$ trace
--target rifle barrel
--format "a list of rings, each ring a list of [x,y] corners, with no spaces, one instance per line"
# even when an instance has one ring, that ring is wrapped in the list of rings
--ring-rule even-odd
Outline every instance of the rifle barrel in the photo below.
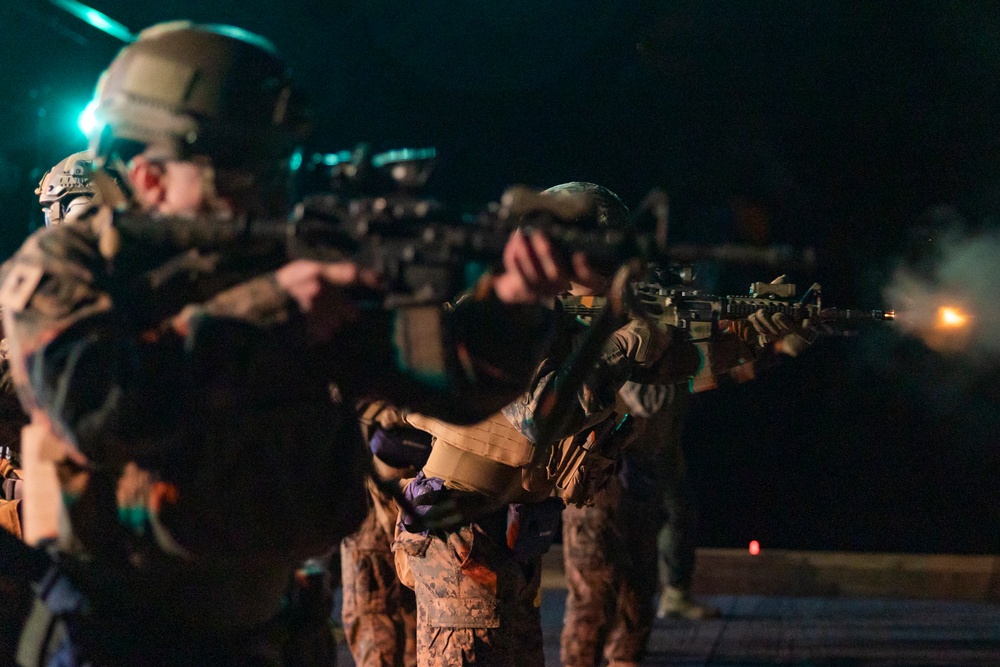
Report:
[[[828,308],[821,311],[820,316],[823,320],[844,321],[892,321],[896,319],[895,310],[874,310],[852,309]]]

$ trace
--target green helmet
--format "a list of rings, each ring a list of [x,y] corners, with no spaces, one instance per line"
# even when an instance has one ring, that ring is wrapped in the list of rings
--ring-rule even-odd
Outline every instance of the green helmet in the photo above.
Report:
[[[101,161],[113,155],[125,160],[144,150],[164,159],[186,160],[199,156],[209,157],[214,167],[247,171],[273,171],[275,162],[289,163],[304,130],[303,114],[295,94],[288,69],[269,40],[238,28],[222,25],[199,25],[184,21],[155,25],[141,32],[136,41],[123,48],[101,76],[94,95],[96,126],[90,137],[91,148]]]
[[[628,209],[615,193],[604,187],[593,183],[576,181],[560,184],[544,190],[541,194],[555,196],[587,196],[595,204],[591,215],[575,221],[583,227],[619,229],[625,230],[632,228]]]
[[[92,181],[94,172],[93,155],[85,150],[66,157],[44,174],[35,191],[45,215],[46,227],[73,222],[94,205],[98,203],[97,192]]]

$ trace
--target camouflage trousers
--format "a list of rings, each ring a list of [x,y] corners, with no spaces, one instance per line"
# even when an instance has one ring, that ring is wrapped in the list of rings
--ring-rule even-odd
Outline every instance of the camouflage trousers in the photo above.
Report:
[[[540,614],[540,558],[526,565],[518,562],[505,544],[474,524],[440,537],[425,537],[418,534],[400,533],[393,548],[403,553],[413,578],[417,601],[417,662],[420,667],[461,667],[472,664],[493,667],[543,667],[544,660]]]
[[[373,510],[366,519],[357,533],[343,540],[341,546],[341,562],[343,586],[342,620],[347,642],[355,662],[360,667],[416,667],[416,602],[414,592],[401,584],[395,570],[394,557],[391,550],[392,536],[386,533]]]
[[[658,535],[658,548],[660,581],[676,588],[687,591],[691,588],[695,566],[696,532],[698,513],[693,490],[687,475],[687,465],[678,439],[667,442],[660,454],[660,478],[657,491],[664,515]]]
[[[623,493],[616,481],[607,489],[599,493],[592,507],[567,507],[563,514],[563,542],[567,597],[564,625],[561,640],[561,663],[567,667],[593,667],[600,664],[601,654],[612,664],[638,664],[643,657],[654,619],[654,595],[657,589],[657,538],[659,503],[640,500]]]
[[[34,598],[34,592],[30,583],[26,578],[18,577],[5,572],[0,572],[0,618],[0,666],[14,665],[19,635],[24,624],[30,613]]]

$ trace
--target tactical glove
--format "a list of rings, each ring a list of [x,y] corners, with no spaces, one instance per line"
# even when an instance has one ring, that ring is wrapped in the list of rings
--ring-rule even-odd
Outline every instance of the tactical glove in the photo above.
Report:
[[[767,314],[764,310],[759,310],[748,317],[748,321],[757,336],[757,343],[760,349],[772,344],[775,352],[795,357],[802,353],[814,340],[817,332],[810,324],[808,319],[803,321],[801,325],[797,326],[785,315],[781,313]]]
[[[654,364],[660,359],[670,343],[670,333],[666,325],[658,321],[644,318],[629,319],[627,324],[615,331],[611,336],[610,343],[618,348],[624,356],[639,365],[648,367]]]
[[[643,319],[635,319],[614,333],[611,338],[634,363],[629,380],[645,384],[671,384],[687,380],[696,373],[701,363],[701,356],[697,349],[683,333],[658,321]]]

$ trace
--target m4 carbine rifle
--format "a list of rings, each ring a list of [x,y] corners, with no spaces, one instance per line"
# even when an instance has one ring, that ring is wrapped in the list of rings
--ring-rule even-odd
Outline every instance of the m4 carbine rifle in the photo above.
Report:
[[[715,375],[732,370],[712,363],[712,344],[735,328],[745,328],[740,325],[758,312],[767,317],[780,313],[787,323],[800,328],[809,325],[809,330],[802,333],[812,336],[829,332],[841,333],[864,323],[895,320],[895,311],[823,307],[821,286],[815,282],[801,298],[796,298],[796,286],[791,283],[776,281],[771,283],[753,282],[747,296],[719,296],[704,293],[687,285],[667,287],[654,283],[632,283],[627,300],[634,316],[652,318],[685,332],[701,353],[703,362],[699,374],[691,381],[694,392],[716,387]],[[560,298],[563,311],[585,323],[606,306],[606,298],[591,296],[572,296]],[[741,365],[745,359],[736,358],[729,361]],[[739,379],[748,376],[732,373]]]
[[[248,274],[263,273],[297,258],[324,261],[353,261],[382,275],[388,300],[377,305],[391,306],[414,302],[446,302],[470,286],[481,273],[500,262],[505,245],[514,229],[541,229],[563,256],[582,251],[592,264],[615,267],[643,254],[638,238],[624,230],[580,228],[569,222],[587,215],[587,208],[579,200],[544,197],[525,187],[513,187],[505,193],[501,204],[474,215],[461,214],[435,200],[399,193],[392,196],[355,198],[333,195],[313,197],[301,204],[293,216],[283,219],[239,217],[228,220],[193,218],[163,218],[125,212],[116,213],[108,231],[110,256],[116,256],[119,248],[130,251],[118,261],[126,266],[137,260],[141,265],[188,251],[220,255],[226,261],[205,268],[216,276],[212,283],[215,290],[245,279]],[[218,281],[218,275],[235,266],[231,280]]]
[[[860,322],[886,321],[895,319],[894,311],[847,309],[822,306],[820,284],[813,284],[801,298],[796,299],[796,284],[783,282],[773,283],[753,282],[747,296],[719,296],[703,293],[699,290],[688,286],[665,287],[655,283],[632,283],[632,305],[639,315],[654,317],[666,324],[691,332],[692,338],[698,340],[702,334],[718,333],[719,322],[745,319],[760,310],[769,315],[780,313],[797,325],[808,319],[849,325]],[[606,298],[589,296],[573,297],[561,297],[563,310],[568,314],[584,319],[592,316],[606,304]],[[714,330],[705,330],[700,324],[710,324]],[[813,302],[805,301],[812,296]]]
[[[666,245],[665,229],[638,233],[629,229],[598,228],[592,202],[581,196],[549,197],[519,185],[506,190],[499,202],[473,214],[464,213],[420,193],[437,155],[433,149],[405,149],[371,155],[363,145],[353,153],[323,155],[325,164],[334,165],[333,193],[307,197],[289,218],[264,219],[241,216],[230,219],[166,219],[125,212],[116,215],[110,236],[119,235],[140,246],[139,254],[165,255],[194,249],[230,257],[244,256],[243,274],[270,270],[291,259],[305,258],[326,261],[352,260],[385,276],[388,305],[411,301],[444,302],[470,286],[477,275],[501,261],[504,246],[514,228],[542,230],[566,259],[571,253],[583,252],[590,264],[609,276],[626,261],[637,258],[669,264],[704,259],[761,266],[810,267],[815,263],[814,253],[783,247],[759,248],[731,245],[704,246]],[[106,245],[113,254],[122,243],[113,237]],[[212,268],[216,278],[233,262]],[[636,218],[644,216],[641,206]]]

